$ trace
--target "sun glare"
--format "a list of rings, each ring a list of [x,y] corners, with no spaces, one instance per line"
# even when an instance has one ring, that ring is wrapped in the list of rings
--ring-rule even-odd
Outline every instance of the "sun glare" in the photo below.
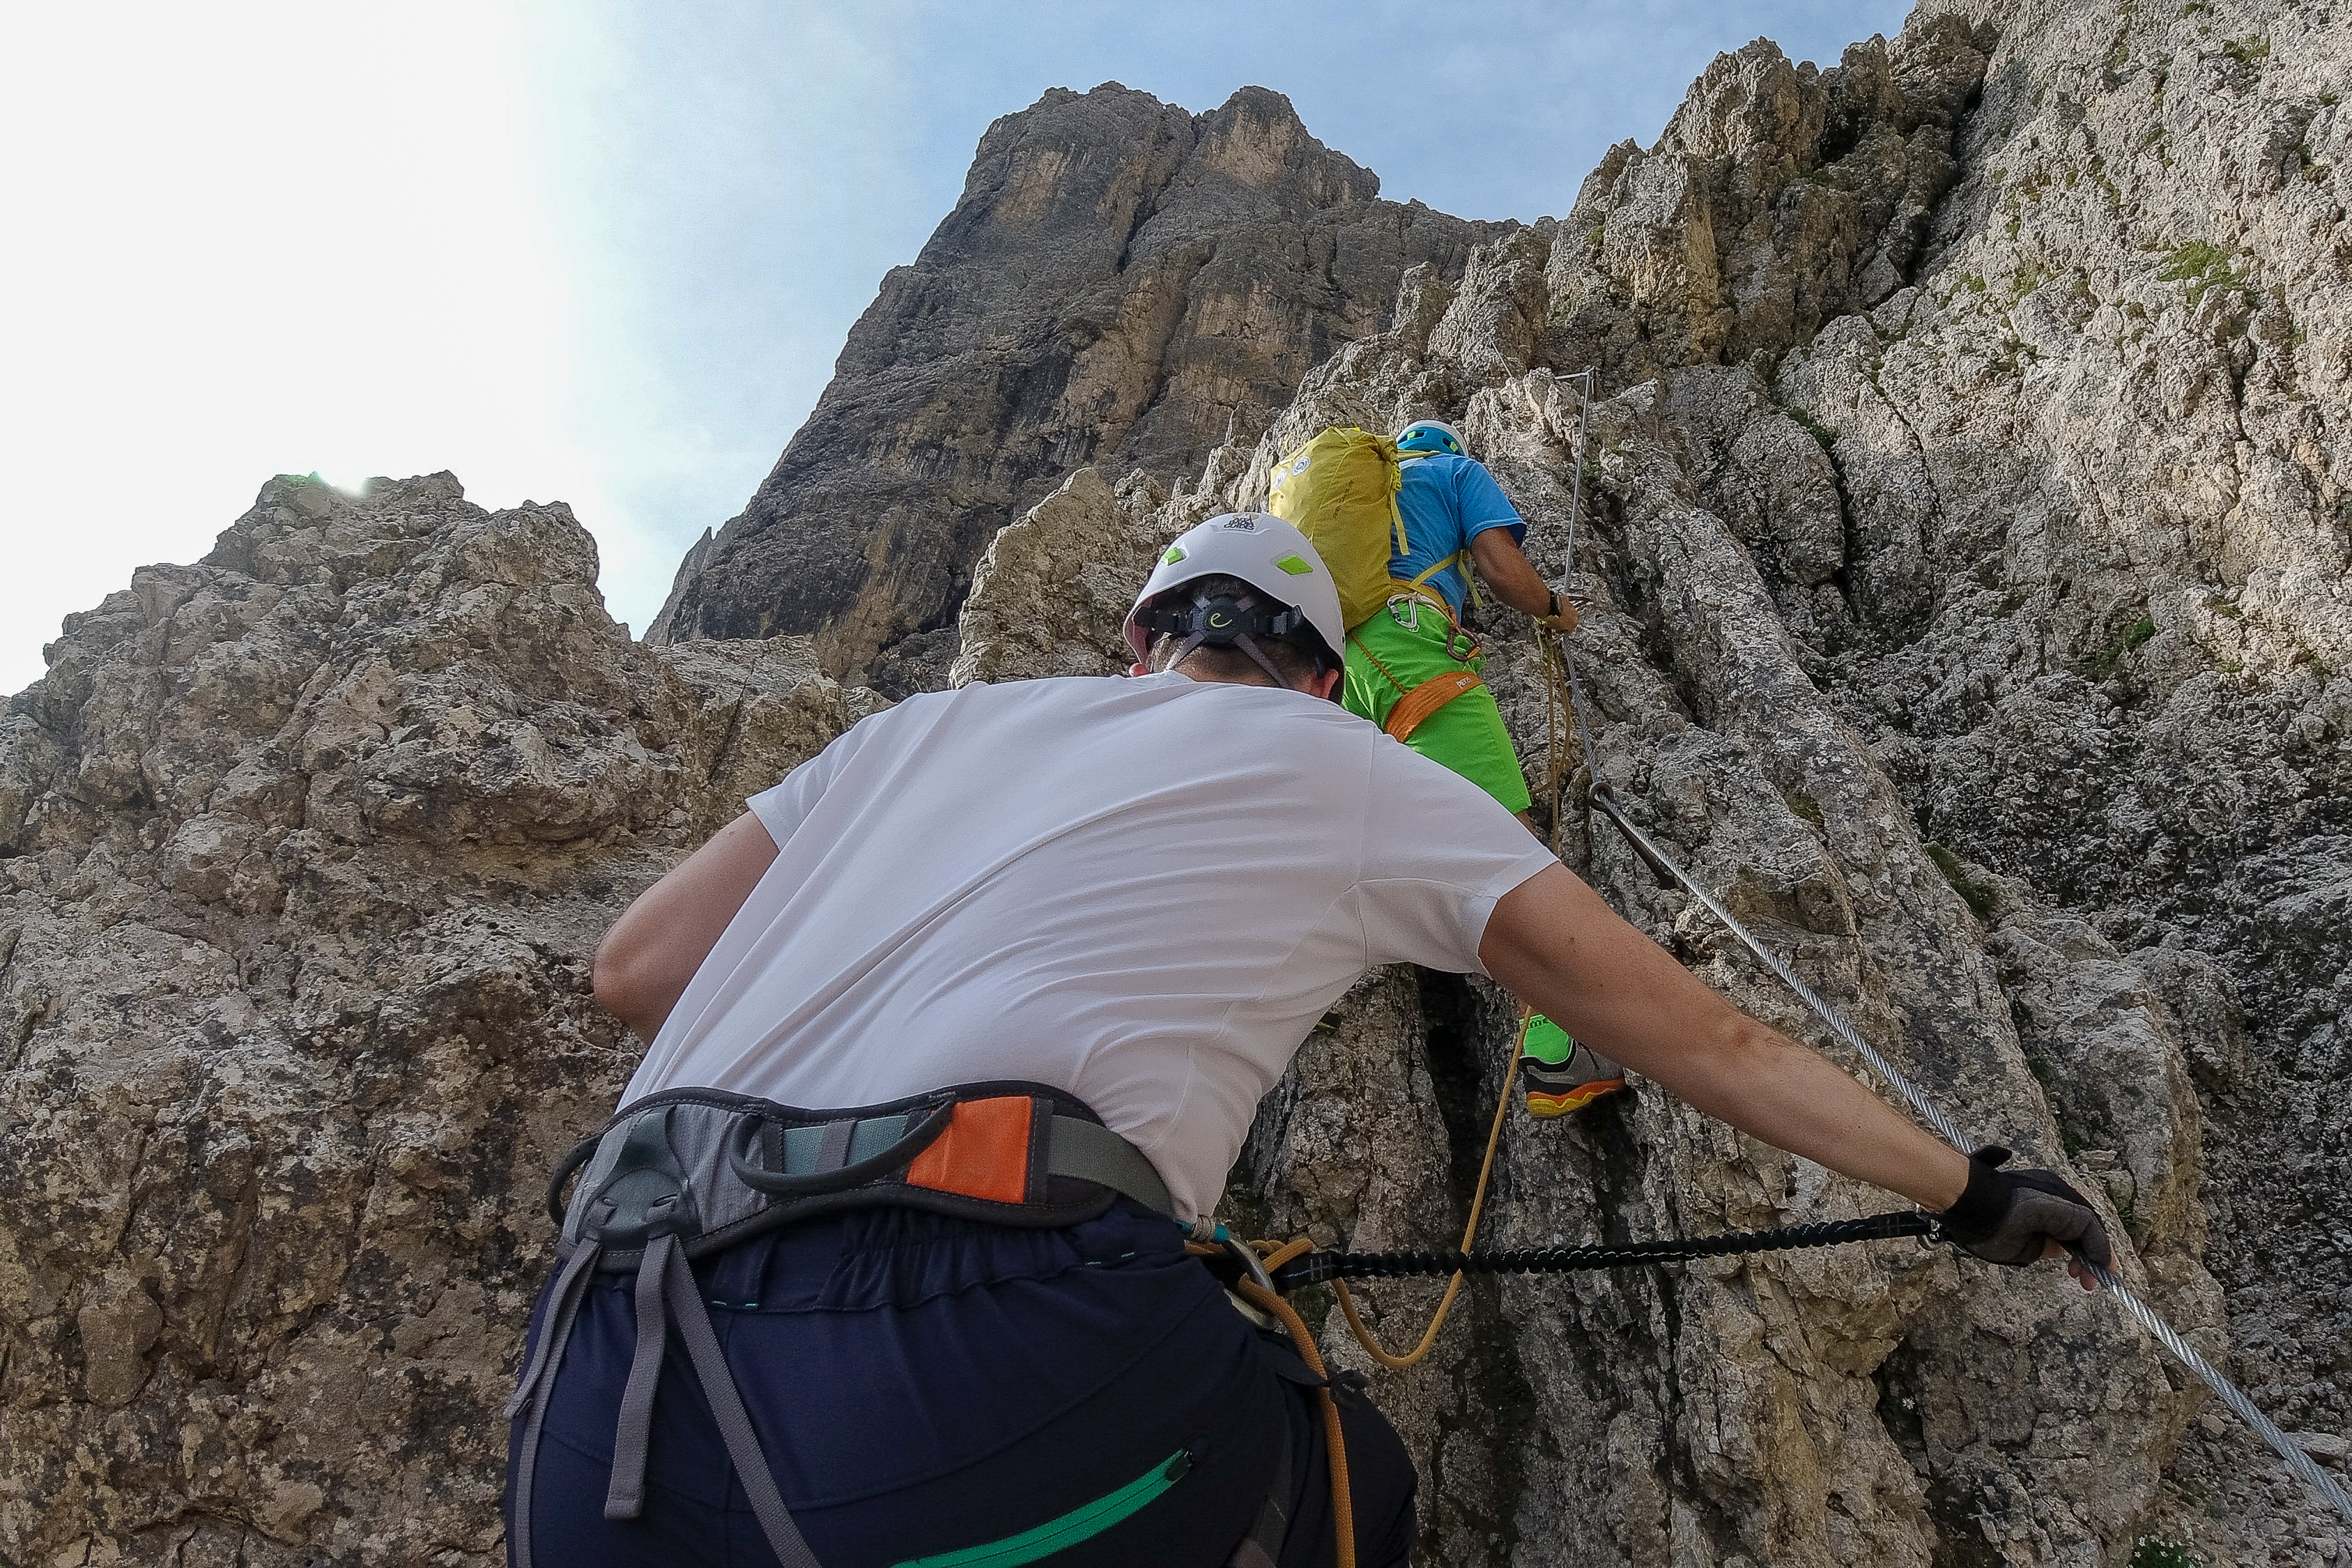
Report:
[[[568,435],[565,393],[575,369],[570,274],[546,214],[524,42],[510,5],[425,4],[390,8],[314,5],[51,7],[18,11],[0,69],[0,130],[13,148],[0,195],[16,234],[42,238],[0,254],[0,281],[16,301],[0,330],[0,437],[10,478],[4,528],[13,567],[1,584],[0,695],[39,676],[38,647],[66,613],[93,605],[148,561],[197,559],[273,473],[318,471],[353,494],[373,476],[454,470],[478,502],[509,505],[527,493],[561,496],[600,521],[600,465]]]

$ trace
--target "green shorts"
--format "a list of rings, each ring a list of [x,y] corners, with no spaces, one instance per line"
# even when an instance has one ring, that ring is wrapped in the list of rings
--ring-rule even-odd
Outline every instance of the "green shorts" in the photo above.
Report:
[[[1429,605],[1419,605],[1416,628],[1400,623],[1398,616],[1414,616],[1413,605],[1387,606],[1351,630],[1346,655],[1344,706],[1351,712],[1382,724],[1406,688],[1465,667],[1448,651],[1449,626],[1445,616]],[[1491,690],[1482,685],[1448,702],[1412,731],[1407,745],[1478,785],[1516,814],[1528,809],[1531,798],[1517,757]],[[1466,667],[1481,669],[1484,658],[1473,658]]]

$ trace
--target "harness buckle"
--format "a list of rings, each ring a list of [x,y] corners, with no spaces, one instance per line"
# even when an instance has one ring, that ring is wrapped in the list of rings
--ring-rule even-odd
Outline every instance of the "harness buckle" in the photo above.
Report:
[[[1280,1294],[1255,1249],[1241,1239],[1227,1234],[1221,1237],[1222,1244],[1241,1264],[1251,1279],[1271,1296]]]
[[[583,1237],[614,1252],[635,1250],[665,1235],[691,1240],[703,1228],[690,1182],[667,1136],[671,1107],[645,1111],[633,1121],[612,1173],[592,1196],[583,1215]]]

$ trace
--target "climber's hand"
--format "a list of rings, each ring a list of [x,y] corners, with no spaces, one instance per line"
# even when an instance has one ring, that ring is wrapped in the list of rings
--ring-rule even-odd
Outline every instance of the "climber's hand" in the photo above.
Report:
[[[1580,623],[1580,610],[1573,601],[1550,593],[1546,612],[1533,617],[1538,626],[1563,635],[1572,632]]]
[[[2023,1267],[2040,1259],[2072,1255],[2111,1270],[2112,1251],[2105,1227],[2095,1208],[2056,1173],[2046,1170],[2003,1171],[1999,1168],[2011,1156],[2008,1150],[1990,1145],[1971,1155],[1969,1180],[1960,1199],[1940,1216],[1944,1237],[1976,1256],[2004,1266]],[[2079,1261],[2069,1261],[2069,1271],[2089,1290],[2096,1284]]]

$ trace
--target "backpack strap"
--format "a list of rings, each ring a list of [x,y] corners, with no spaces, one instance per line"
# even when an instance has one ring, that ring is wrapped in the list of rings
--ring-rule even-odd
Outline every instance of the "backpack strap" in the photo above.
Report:
[[[514,1500],[514,1568],[536,1568],[532,1534],[533,1485],[545,1416],[585,1289],[608,1245],[639,1253],[635,1286],[636,1342],[617,1417],[604,1517],[622,1521],[641,1517],[654,1405],[673,1319],[697,1381],[770,1550],[782,1568],[820,1568],[783,1502],[687,1262],[680,1237],[698,1235],[703,1225],[692,1182],[672,1138],[675,1106],[658,1105],[635,1112],[625,1125],[614,1166],[587,1200],[585,1226],[557,1281],[542,1322],[541,1342],[507,1410],[509,1418],[529,1411],[520,1442]]]
[[[1474,606],[1484,604],[1474,570],[1475,557],[1472,552],[1466,547],[1439,561],[1402,585],[1408,590],[1420,590],[1437,575],[1458,566],[1462,568],[1467,596]]]

